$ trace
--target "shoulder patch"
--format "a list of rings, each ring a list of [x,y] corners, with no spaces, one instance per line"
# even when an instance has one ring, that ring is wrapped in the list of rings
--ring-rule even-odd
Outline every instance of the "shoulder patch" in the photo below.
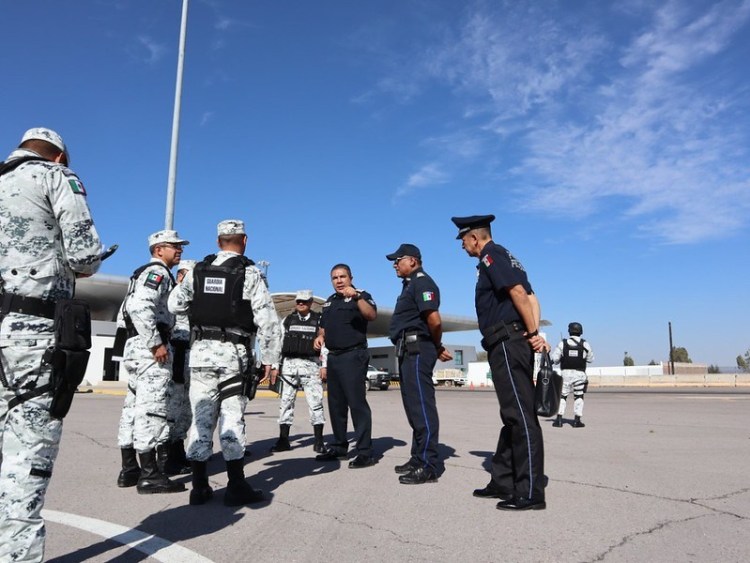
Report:
[[[79,180],[75,179],[68,179],[68,183],[73,193],[83,195],[87,195],[85,189],[83,185]]]
[[[483,257],[481,261],[485,266],[485,267],[489,267],[493,264],[494,260],[493,261],[492,257],[488,254]]]
[[[435,296],[434,292],[430,291],[426,291],[422,293],[422,298],[424,302],[427,302],[435,300]]]
[[[152,289],[157,289],[163,280],[165,276],[152,272],[147,275],[144,285]]]
[[[415,277],[417,277],[415,278],[425,277],[425,274],[422,272],[418,272]]]

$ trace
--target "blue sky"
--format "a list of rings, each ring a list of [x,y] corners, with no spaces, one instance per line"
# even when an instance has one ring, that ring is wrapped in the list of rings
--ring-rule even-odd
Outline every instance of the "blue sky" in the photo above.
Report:
[[[321,297],[330,294],[329,268],[340,260],[353,266],[355,284],[370,291],[381,306],[393,307],[400,285],[384,256],[405,241],[421,247],[426,268],[441,285],[443,313],[473,315],[474,262],[461,251],[450,216],[495,213],[494,238],[521,259],[540,298],[553,344],[572,320],[580,321],[598,356],[596,365],[620,365],[625,350],[640,364],[668,358],[668,322],[672,322],[675,345],[687,347],[693,361],[730,366],[749,346],[748,238],[750,221],[750,1],[604,2],[407,0],[286,2],[190,0],[174,227],[193,242],[184,257],[199,258],[214,251],[216,222],[226,218],[244,218],[249,228],[249,256],[268,261],[272,292],[308,287]],[[181,4],[180,0],[84,0],[69,2],[42,0],[32,12],[21,2],[3,5],[2,152],[9,153],[29,126],[47,126],[60,131],[70,148],[73,168],[85,183],[97,226],[104,240],[121,248],[102,268],[103,274],[127,275],[147,257],[146,236],[164,227],[164,219]],[[477,344],[476,333],[446,335],[446,342]]]

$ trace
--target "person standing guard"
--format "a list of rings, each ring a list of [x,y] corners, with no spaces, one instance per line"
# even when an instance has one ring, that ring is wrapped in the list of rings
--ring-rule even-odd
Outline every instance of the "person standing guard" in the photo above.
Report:
[[[377,318],[377,307],[370,293],[354,288],[351,270],[347,264],[336,264],[331,271],[331,279],[335,293],[331,295],[323,306],[319,332],[314,347],[319,350],[324,346],[328,349],[327,366],[327,384],[329,413],[334,439],[325,452],[315,457],[319,461],[333,461],[346,458],[348,450],[347,430],[348,414],[350,409],[355,432],[355,458],[349,462],[349,468],[366,468],[376,463],[372,457],[372,415],[366,396],[365,384],[369,358],[367,347],[367,323]]]
[[[55,303],[74,296],[75,278],[93,275],[100,267],[102,245],[92,219],[83,185],[74,172],[68,168],[69,154],[60,134],[45,128],[32,128],[24,134],[20,144],[0,167],[0,561],[41,561],[44,555],[45,527],[41,514],[47,489],[58,452],[63,422],[50,413],[53,397],[50,388],[52,369],[49,359],[55,344],[54,331]]]
[[[404,243],[393,253],[386,255],[387,260],[392,261],[397,276],[403,280],[402,291],[396,303],[389,330],[389,336],[396,348],[399,365],[401,395],[407,419],[412,430],[411,457],[405,464],[395,466],[401,484],[419,484],[437,482],[442,465],[438,452],[439,436],[439,420],[432,374],[437,360],[448,361],[453,358],[442,344],[442,324],[439,312],[440,298],[439,288],[431,277],[423,271],[420,249],[414,245]]]
[[[493,383],[499,402],[503,425],[491,466],[491,480],[486,487],[473,491],[477,497],[502,499],[496,505],[501,510],[546,509],[544,486],[544,457],[542,432],[534,407],[533,366],[533,352],[545,349],[547,344],[539,334],[536,318],[538,314],[538,302],[529,298],[533,291],[523,266],[509,251],[492,240],[490,225],[495,215],[452,217],[453,222],[459,229],[457,239],[462,240],[462,248],[471,256],[479,259],[475,299],[479,328],[483,336],[482,345],[487,352]]]
[[[295,304],[295,311],[286,317],[282,323],[285,333],[282,348],[282,363],[281,376],[277,375],[274,369],[271,373],[271,383],[274,384],[277,376],[282,378],[282,389],[280,398],[279,417],[280,437],[271,449],[272,452],[290,451],[289,433],[293,422],[297,390],[303,389],[309,407],[310,421],[314,431],[314,451],[318,453],[324,452],[323,430],[325,419],[323,408],[323,385],[321,379],[321,368],[319,362],[320,352],[314,348],[314,341],[317,335],[321,314],[311,310],[313,299],[312,290],[301,290],[296,293]]]
[[[583,328],[581,323],[573,322],[568,325],[569,338],[562,340],[552,352],[550,358],[554,364],[560,364],[562,372],[563,382],[561,401],[556,419],[553,424],[554,427],[562,427],[566,406],[566,400],[572,390],[574,396],[574,421],[571,425],[576,428],[581,428],[586,426],[581,420],[584,403],[584,396],[587,384],[586,365],[594,361],[594,355],[589,343],[582,338]]]
[[[174,356],[170,341],[175,319],[167,307],[167,300],[174,283],[171,268],[180,262],[183,246],[189,244],[173,230],[164,230],[151,234],[148,239],[151,261],[135,270],[131,277],[126,297],[121,308],[128,338],[125,344],[122,365],[128,378],[128,394],[123,405],[118,434],[118,444],[121,450],[122,467],[117,486],[126,487],[135,484],[139,494],[168,493],[185,491],[184,485],[170,480],[163,472],[167,454],[169,431],[167,414]],[[140,461],[139,467],[136,453]]]
[[[247,240],[244,222],[240,220],[224,220],[217,225],[219,253],[207,257],[188,272],[169,297],[169,308],[174,314],[188,313],[195,337],[190,353],[190,398],[192,421],[188,436],[187,458],[191,461],[192,476],[191,505],[205,504],[214,493],[208,482],[207,462],[213,451],[213,435],[218,422],[221,447],[228,474],[228,483],[223,501],[226,506],[238,506],[264,500],[263,492],[251,488],[244,475],[245,435],[244,412],[247,402],[243,387],[254,363],[253,354],[256,330],[265,377],[269,377],[272,366],[278,367],[282,341],[280,324],[272,299],[260,270],[245,255]]]

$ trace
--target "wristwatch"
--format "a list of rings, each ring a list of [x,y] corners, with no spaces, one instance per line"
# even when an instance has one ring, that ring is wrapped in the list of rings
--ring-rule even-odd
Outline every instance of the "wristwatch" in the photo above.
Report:
[[[526,335],[525,338],[529,339],[539,335],[538,329],[533,332]]]

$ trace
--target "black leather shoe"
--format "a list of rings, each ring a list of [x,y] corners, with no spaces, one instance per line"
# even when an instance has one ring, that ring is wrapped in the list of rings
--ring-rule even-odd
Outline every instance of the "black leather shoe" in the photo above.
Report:
[[[399,476],[399,482],[402,484],[414,484],[437,483],[438,479],[437,474],[430,470],[421,467],[413,469],[410,473]]]
[[[345,454],[340,454],[330,449],[316,456],[315,459],[317,461],[330,461],[345,460],[348,456]]]
[[[411,459],[407,463],[400,465],[395,466],[394,469],[395,473],[400,474],[407,474],[418,468],[413,463]]]
[[[505,500],[497,503],[496,508],[499,510],[519,511],[520,510],[542,510],[546,509],[546,503],[544,500],[534,499],[531,500],[527,499],[522,499],[514,498],[509,500]]]
[[[358,455],[348,464],[349,468],[364,468],[369,467],[375,464],[375,460],[370,457],[362,455]]]
[[[508,492],[505,492],[499,488],[491,481],[487,486],[481,489],[475,489],[473,492],[473,496],[480,498],[487,498],[500,499],[504,501],[511,500],[513,497],[512,493]]]

